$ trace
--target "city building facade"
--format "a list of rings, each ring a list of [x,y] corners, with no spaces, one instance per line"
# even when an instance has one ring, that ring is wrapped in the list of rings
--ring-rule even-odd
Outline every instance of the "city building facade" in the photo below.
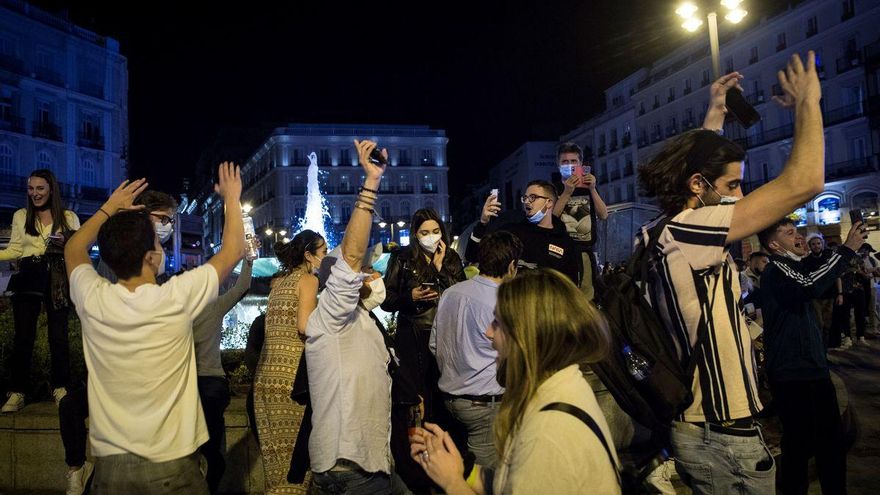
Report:
[[[742,145],[747,151],[743,190],[747,193],[779,175],[790,153],[793,133],[793,113],[772,103],[772,96],[782,93],[776,73],[784,68],[791,54],[815,50],[823,92],[822,104],[826,139],[826,190],[796,212],[805,231],[819,231],[834,239],[849,229],[849,208],[877,210],[880,193],[880,170],[878,166],[880,117],[878,66],[880,62],[880,41],[875,28],[880,20],[880,3],[868,0],[809,0],[741,31],[735,26],[721,24],[721,73],[742,72],[744,94],[763,119],[747,130],[729,118],[724,127],[725,135]],[[651,203],[639,195],[636,177],[638,164],[647,162],[660,150],[665,140],[687,130],[700,127],[705,116],[712,79],[708,39],[705,32],[646,68],[640,69],[606,90],[606,110],[562,137],[594,150],[594,170],[602,193],[609,203]],[[607,241],[629,245],[637,225],[618,231],[622,238]],[[743,243],[743,256],[757,248],[757,240],[751,239]],[[880,242],[876,232],[869,241]]]
[[[8,226],[14,211],[25,206],[27,177],[33,169],[45,168],[53,171],[61,185],[61,194],[68,207],[84,218],[92,215],[126,175],[128,132],[128,71],[126,58],[121,55],[118,41],[86,30],[61,17],[16,0],[0,0],[0,225]]]
[[[445,131],[423,126],[397,125],[298,124],[273,129],[241,165],[244,185],[242,199],[252,207],[250,214],[266,246],[271,245],[283,229],[290,237],[297,231],[301,219],[305,217],[307,205],[309,154],[315,153],[319,170],[318,182],[326,207],[326,227],[333,243],[339,240],[351,215],[363,175],[353,141],[367,139],[375,141],[389,152],[389,165],[381,183],[375,218],[374,241],[406,241],[410,221],[414,212],[421,208],[435,208],[445,222],[449,220],[448,164],[446,158],[447,139]],[[222,230],[222,208],[211,193],[203,193],[200,208],[204,219],[205,242],[209,249],[218,249]],[[406,222],[404,227],[396,226],[399,221]]]

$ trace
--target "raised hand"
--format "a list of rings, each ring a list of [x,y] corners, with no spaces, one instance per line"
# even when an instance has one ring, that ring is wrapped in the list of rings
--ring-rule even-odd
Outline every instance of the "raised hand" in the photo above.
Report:
[[[575,175],[571,175],[569,178],[564,181],[563,186],[563,194],[571,195],[576,187],[580,185],[581,178]]]
[[[866,230],[862,222],[856,222],[851,228],[844,244],[846,246],[854,251],[856,251],[864,244],[866,235]]]
[[[487,199],[482,210],[480,220],[481,224],[487,224],[491,217],[497,217],[501,209],[501,203],[497,201],[497,196],[491,194]]]
[[[735,87],[741,90],[740,82],[744,76],[737,72],[731,72],[714,81],[710,88],[710,109],[715,109],[720,111],[726,113],[726,95],[729,89]]]
[[[596,177],[592,174],[587,174],[581,177],[580,183],[581,187],[588,188],[586,189],[592,190],[596,183]]]
[[[222,196],[226,202],[235,201],[239,201],[242,189],[242,183],[240,173],[240,168],[231,162],[224,162],[219,165],[218,172],[218,182],[214,187],[215,192]]]
[[[131,182],[127,180],[122,182],[114,191],[101,208],[110,216],[121,210],[134,210],[143,209],[145,205],[133,205],[134,200],[148,187],[145,177]]]
[[[809,51],[805,67],[799,55],[795,53],[791,56],[785,71],[779,70],[777,76],[784,95],[780,96],[774,96],[773,100],[784,107],[792,107],[800,103],[813,103],[818,105],[821,95],[821,86],[815,66],[815,55],[814,51]]]
[[[385,172],[386,166],[374,164],[370,159],[370,155],[377,146],[377,143],[367,140],[359,141],[354,139],[354,143],[358,153],[359,161],[364,171],[367,178],[374,179],[380,179]],[[388,153],[386,149],[382,149],[381,152],[387,163]]]

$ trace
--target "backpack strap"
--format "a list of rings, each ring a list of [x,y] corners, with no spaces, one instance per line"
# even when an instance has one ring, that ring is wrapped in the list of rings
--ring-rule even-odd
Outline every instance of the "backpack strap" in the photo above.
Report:
[[[616,462],[604,435],[601,431],[598,425],[588,413],[582,409],[569,403],[557,402],[546,404],[540,411],[546,411],[553,410],[563,412],[571,415],[575,417],[585,424],[597,437],[605,449],[611,464],[617,477],[618,485],[621,486],[621,476]]]

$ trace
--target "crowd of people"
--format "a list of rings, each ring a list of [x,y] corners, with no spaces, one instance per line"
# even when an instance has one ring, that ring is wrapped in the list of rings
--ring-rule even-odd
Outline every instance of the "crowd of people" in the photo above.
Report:
[[[622,443],[616,419],[631,411],[624,398],[662,370],[638,355],[638,344],[602,311],[618,293],[605,283],[634,274],[631,265],[598,267],[593,251],[597,223],[608,212],[579,146],[565,142],[557,148],[558,176],[532,179],[521,198],[523,216],[503,215],[497,192],[487,197],[462,257],[451,247],[443,218],[433,209],[418,209],[409,226],[416,242],[392,252],[384,273],[376,273],[369,241],[388,153],[370,141],[354,141],[364,179],[340,245],[328,252],[327,239],[308,229],[273,247],[282,270],[272,280],[266,313],[251,328],[258,352],[249,407],[263,462],[265,493],[380,494],[622,493],[635,490],[671,493],[668,479],[639,475],[636,486],[616,450]],[[645,252],[644,300],[667,340],[688,392],[675,406],[674,417],[649,435],[654,445],[668,450],[680,479],[696,493],[776,493],[776,464],[756,419],[764,408],[758,393],[765,382],[783,427],[781,487],[788,493],[808,493],[808,459],[815,457],[823,493],[846,493],[846,451],[826,351],[865,343],[866,326],[876,324],[871,279],[880,275],[860,222],[831,250],[816,233],[804,238],[787,215],[824,189],[824,146],[820,85],[811,51],[805,63],[795,54],[779,74],[779,105],[794,112],[795,138],[783,173],[745,197],[741,191],[745,150],[722,135],[726,94],[743,76],[733,72],[714,82],[703,128],[681,133],[639,169],[639,185],[663,213],[640,231],[635,243]],[[12,283],[15,341],[12,382],[2,412],[17,412],[24,404],[37,316],[45,305],[49,320],[53,394],[58,404],[70,494],[91,493],[217,493],[225,471],[225,411],[231,395],[220,357],[221,317],[249,291],[253,266],[245,260],[235,283],[221,295],[219,289],[245,255],[245,240],[240,201],[242,183],[238,166],[222,163],[215,188],[225,207],[222,247],[204,265],[168,278],[162,245],[173,231],[176,202],[141,179],[123,182],[85,224],[63,207],[57,183],[49,170],[36,170],[28,180],[28,206],[15,214],[10,243],[0,260],[18,259],[20,270]],[[69,383],[66,316],[72,307],[80,318],[87,375],[84,386]],[[606,383],[616,401],[598,401],[593,367],[606,366],[622,355],[633,382],[628,392]],[[730,255],[730,245],[756,234],[763,248],[738,265]],[[765,360],[759,381],[754,341],[761,338]],[[373,312],[378,307],[397,316],[388,329]],[[97,241],[101,258],[97,270],[88,254]],[[854,312],[856,338],[850,335],[850,311]],[[92,461],[86,460],[86,438],[91,444]]]

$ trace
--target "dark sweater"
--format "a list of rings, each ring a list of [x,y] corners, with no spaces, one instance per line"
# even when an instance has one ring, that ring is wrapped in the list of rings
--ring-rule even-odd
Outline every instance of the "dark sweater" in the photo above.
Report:
[[[829,376],[826,353],[812,301],[820,298],[845,269],[855,253],[845,246],[840,246],[837,252],[828,258],[826,262],[811,272],[806,270],[802,263],[773,254],[761,277],[761,293],[764,324],[764,341],[766,360],[766,372],[772,382],[825,379]]]
[[[580,251],[567,232],[563,223],[554,218],[553,227],[549,229],[540,227],[525,220],[521,222],[503,225],[496,229],[492,229],[488,226],[478,222],[475,227],[467,246],[465,257],[469,262],[476,262],[478,257],[480,239],[486,235],[492,230],[504,230],[510,232],[519,238],[523,245],[523,252],[519,268],[552,268],[568,276],[576,285],[580,283],[581,276],[583,271]]]

